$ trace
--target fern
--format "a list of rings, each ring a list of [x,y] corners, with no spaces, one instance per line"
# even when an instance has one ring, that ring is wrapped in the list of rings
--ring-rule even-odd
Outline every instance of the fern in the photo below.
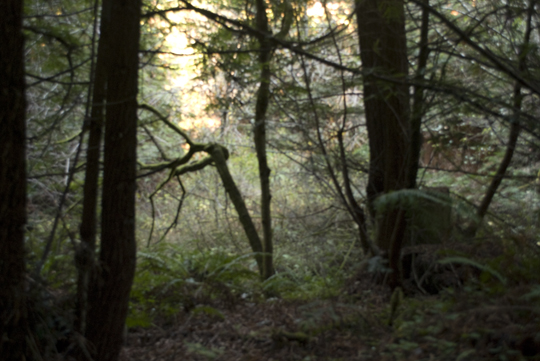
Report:
[[[219,319],[219,320],[224,322],[225,318],[224,314],[217,309],[213,307],[205,305],[199,305],[198,307],[197,305],[193,311],[193,315],[203,314],[213,318]]]
[[[477,268],[492,275],[500,281],[504,285],[506,285],[507,281],[500,273],[488,266],[479,263],[473,260],[463,257],[448,257],[438,261],[441,264],[445,264],[458,263],[472,266]]]
[[[522,296],[521,295],[521,299],[529,301],[531,301],[536,299],[540,299],[540,286],[537,285],[537,286],[532,287],[530,292]]]

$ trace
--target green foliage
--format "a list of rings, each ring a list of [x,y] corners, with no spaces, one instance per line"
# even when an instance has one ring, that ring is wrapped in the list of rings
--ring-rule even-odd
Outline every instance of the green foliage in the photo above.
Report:
[[[341,292],[343,284],[345,280],[345,274],[337,270],[331,275],[324,276],[315,274],[308,272],[305,273],[298,269],[293,271],[279,272],[265,281],[262,285],[264,293],[272,295],[279,295],[286,299],[323,299],[332,297],[337,295]]]
[[[521,354],[518,348],[519,340],[529,334],[536,335],[538,310],[532,299],[508,289],[505,295],[497,296],[475,287],[466,287],[458,291],[449,289],[436,298],[405,298],[402,311],[396,319],[393,332],[394,342],[379,345],[379,352],[383,355],[391,355],[397,359],[407,359],[428,354],[437,355],[438,359],[460,359],[491,360],[520,359]],[[513,321],[524,325],[520,327],[500,324],[500,317],[512,317]],[[522,331],[507,334],[504,327],[516,327]],[[378,316],[383,321],[390,311],[387,309]],[[538,290],[533,285],[527,295],[535,295]],[[514,307],[507,307],[509,301]],[[522,311],[530,309],[531,313]],[[501,312],[507,316],[500,316]]]
[[[526,244],[524,245],[519,243],[517,244],[511,243],[506,246],[505,251],[500,257],[490,260],[489,265],[507,278],[510,284],[517,284],[515,285],[534,283],[538,281],[538,274],[540,274],[540,248],[536,245]]]
[[[215,359],[220,356],[223,352],[223,350],[219,348],[210,348],[206,347],[200,343],[192,343],[186,342],[186,346],[189,354],[195,354],[203,357],[209,360]]]
[[[68,286],[73,286],[75,283],[76,275],[76,271],[73,265],[73,257],[71,253],[64,253],[62,252],[48,257],[43,267],[43,273],[51,283],[51,287],[58,288]]]
[[[307,268],[297,266],[288,271],[280,272],[264,282],[260,282],[258,274],[248,268],[253,268],[252,253],[237,257],[217,248],[209,251],[183,251],[178,247],[169,245],[157,247],[151,251],[140,252],[137,271],[131,296],[130,314],[128,318],[128,327],[148,326],[153,318],[160,316],[170,316],[182,310],[193,310],[194,314],[202,314],[220,319],[224,317],[217,308],[209,305],[224,299],[231,302],[237,297],[258,300],[265,294],[274,294],[289,298],[324,298],[334,296],[338,293],[345,277],[345,273],[338,270],[329,270],[330,275],[324,276],[315,274]],[[278,259],[279,267],[284,268],[296,260],[285,257],[285,261]]]
[[[508,284],[507,283],[506,279],[498,272],[490,267],[482,264],[476,261],[463,257],[448,257],[437,261],[441,264],[454,264],[452,263],[469,265],[477,268],[488,274],[493,276],[497,279],[504,285]],[[487,278],[482,278],[482,280],[487,280]]]
[[[335,266],[328,266],[327,274],[323,276],[315,273],[301,260],[289,256],[277,258],[278,272],[263,283],[256,272],[252,254],[237,256],[222,249],[198,250],[188,250],[178,246],[164,244],[139,252],[137,270],[131,294],[130,310],[127,322],[128,327],[150,327],[155,319],[164,317],[168,318],[182,311],[212,318],[219,321],[225,318],[220,309],[234,304],[236,299],[249,299],[255,301],[263,299],[265,295],[277,295],[289,299],[321,299],[336,296],[340,291],[347,274]]]
[[[248,255],[238,257],[217,249],[208,252],[190,251],[182,251],[179,247],[167,245],[156,247],[151,250],[139,253],[137,270],[131,295],[130,312],[128,319],[128,326],[148,326],[154,317],[174,315],[183,309],[187,311],[194,309],[194,313],[205,314],[212,316],[223,317],[219,311],[207,304],[223,298],[228,298],[227,302],[232,302],[235,297],[239,297],[249,286],[258,279],[258,275],[246,267],[246,259],[252,256]]]
[[[209,316],[218,320],[219,321],[224,321],[225,317],[222,312],[213,307],[205,305],[199,305],[194,308],[193,313],[194,315],[203,314]]]
[[[540,300],[540,285],[535,285],[537,286],[532,287],[529,293],[526,294],[522,296],[522,299],[530,301],[539,300]]]

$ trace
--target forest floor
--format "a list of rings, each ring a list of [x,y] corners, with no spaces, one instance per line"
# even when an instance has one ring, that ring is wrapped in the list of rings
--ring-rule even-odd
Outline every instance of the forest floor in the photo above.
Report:
[[[352,281],[343,296],[322,300],[287,300],[272,298],[255,301],[225,296],[154,322],[152,327],[131,329],[121,356],[121,361],[226,360],[249,361],[266,360],[440,360],[540,360],[540,287],[536,284],[504,289],[468,286],[456,291],[448,290],[434,296],[409,295],[397,307],[390,327],[392,296],[387,289],[361,280]]]

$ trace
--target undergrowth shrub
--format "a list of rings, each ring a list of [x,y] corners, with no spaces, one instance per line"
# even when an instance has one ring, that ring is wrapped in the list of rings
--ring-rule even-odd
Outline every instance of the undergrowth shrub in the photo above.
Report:
[[[254,255],[250,253],[238,256],[222,248],[185,250],[181,246],[164,244],[139,252],[137,269],[131,293],[130,309],[127,321],[128,327],[146,327],[151,325],[156,318],[170,318],[181,312],[208,313],[210,309],[229,308],[242,301],[259,302],[269,295],[292,299],[328,298],[337,295],[341,290],[346,274],[342,268],[331,267],[322,275],[315,272],[301,260],[290,256],[277,258],[276,262],[278,270],[275,275],[265,281],[261,280],[254,264]]]
[[[207,251],[182,251],[179,246],[164,245],[145,251],[139,252],[137,269],[131,294],[130,313],[127,323],[128,327],[141,326],[149,326],[155,317],[169,317],[182,310],[190,311],[200,304],[209,304],[219,300],[224,302],[233,303],[235,298],[241,296],[247,287],[258,279],[257,273],[249,269],[245,264],[250,261],[251,255],[236,256],[219,249],[215,249]]]

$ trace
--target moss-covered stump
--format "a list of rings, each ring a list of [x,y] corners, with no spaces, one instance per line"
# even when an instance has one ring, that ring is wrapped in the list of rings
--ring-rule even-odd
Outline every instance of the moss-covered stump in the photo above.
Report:
[[[408,246],[426,244],[438,244],[447,242],[452,234],[452,203],[448,187],[436,187],[426,188],[420,190],[424,195],[417,197],[416,201],[411,205],[410,213],[409,230],[411,234]]]

